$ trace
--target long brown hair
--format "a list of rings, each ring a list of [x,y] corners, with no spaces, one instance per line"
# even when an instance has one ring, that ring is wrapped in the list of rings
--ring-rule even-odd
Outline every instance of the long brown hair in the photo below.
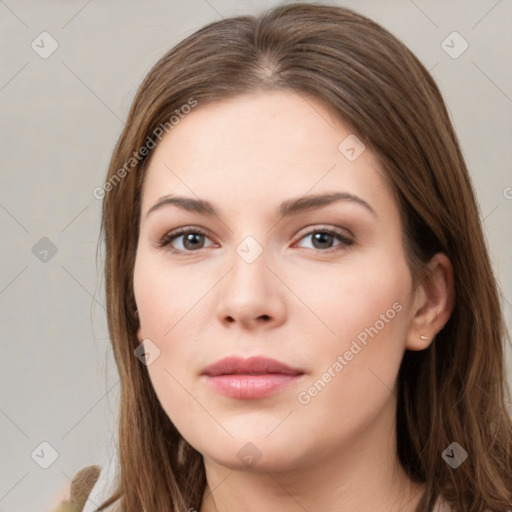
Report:
[[[344,7],[295,3],[271,9],[258,16],[239,16],[212,23],[193,33],[162,57],[150,71],[136,94],[126,124],[113,153],[106,182],[101,192],[103,199],[102,229],[105,236],[105,271],[108,324],[121,384],[119,430],[119,469],[116,492],[99,510],[117,501],[121,512],[185,512],[191,508],[200,509],[206,482],[202,456],[182,438],[162,408],[153,389],[146,368],[133,354],[138,345],[133,284],[133,271],[138,238],[142,181],[152,153],[140,149],[154,146],[185,115],[204,104],[241,94],[269,90],[286,90],[321,100],[375,153],[394,192],[402,217],[406,254],[415,284],[428,278],[425,265],[436,252],[445,252],[454,267],[455,305],[451,318],[426,350],[405,353],[398,377],[397,436],[399,460],[412,479],[428,484],[416,512],[429,512],[440,495],[459,511],[510,510],[512,499],[512,423],[505,406],[511,395],[505,380],[504,347],[510,341],[503,318],[497,284],[491,265],[470,177],[440,91],[425,68],[406,46],[378,24]],[[470,456],[456,469],[450,468],[441,455],[452,442],[457,442]]]

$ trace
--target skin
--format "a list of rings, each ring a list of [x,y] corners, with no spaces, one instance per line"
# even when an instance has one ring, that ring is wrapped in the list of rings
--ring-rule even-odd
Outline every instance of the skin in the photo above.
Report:
[[[201,512],[245,510],[315,511],[414,511],[424,487],[411,482],[398,463],[395,438],[396,380],[404,350],[423,350],[448,319],[453,306],[453,281],[451,264],[444,254],[437,254],[430,263],[434,279],[414,291],[412,277],[405,258],[398,207],[376,157],[367,149],[354,161],[349,161],[337,148],[351,132],[320,100],[290,92],[275,91],[244,95],[198,107],[168,133],[154,151],[143,185],[140,230],[134,273],[134,289],[140,319],[139,340],[150,339],[161,353],[147,368],[160,403],[183,437],[203,455],[208,483]],[[200,374],[206,366],[228,355],[272,357],[306,372],[297,383],[264,400],[242,400],[226,397],[211,389]],[[352,341],[397,303],[402,307],[355,356],[306,404],[298,402],[298,394],[310,388],[351,346]],[[369,203],[376,215],[355,202],[341,201],[279,220],[274,213],[281,201],[305,195],[335,191],[349,192]],[[218,211],[218,216],[205,216],[170,205],[146,213],[166,193],[209,200]],[[162,237],[179,227],[199,227],[208,234],[189,243],[182,235],[166,247],[156,247]],[[246,236],[252,236],[264,252],[250,264],[235,251]],[[355,242],[348,246],[335,237],[316,243],[311,231],[323,233],[322,228],[337,229]],[[260,459],[250,467],[236,453],[249,442]],[[170,246],[185,252],[181,255],[170,252]]]

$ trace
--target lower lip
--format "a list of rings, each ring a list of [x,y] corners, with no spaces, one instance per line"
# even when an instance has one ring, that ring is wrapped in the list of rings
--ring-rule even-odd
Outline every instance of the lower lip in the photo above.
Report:
[[[240,399],[261,399],[272,395],[298,381],[303,375],[273,374],[250,375],[246,374],[231,374],[229,375],[207,376],[207,382],[216,391],[228,397]]]

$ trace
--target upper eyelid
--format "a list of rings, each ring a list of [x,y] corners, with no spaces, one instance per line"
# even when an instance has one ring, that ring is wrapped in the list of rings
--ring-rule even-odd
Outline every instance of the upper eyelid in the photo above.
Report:
[[[354,238],[353,234],[348,228],[344,228],[335,226],[331,226],[322,224],[313,224],[302,229],[301,229],[297,235],[301,237],[311,234],[311,232],[322,231],[331,231],[341,236],[349,237]],[[341,231],[347,231],[349,235],[344,235]]]
[[[347,228],[343,228],[334,226],[330,226],[325,224],[312,224],[301,229],[296,236],[304,236],[311,233],[313,231],[320,231],[324,230],[331,231],[338,231],[343,230],[348,232],[350,236],[354,236],[351,231]],[[161,238],[169,236],[177,236],[186,234],[190,232],[198,232],[206,235],[211,238],[210,234],[208,229],[197,226],[192,225],[177,228],[173,230],[166,232]]]

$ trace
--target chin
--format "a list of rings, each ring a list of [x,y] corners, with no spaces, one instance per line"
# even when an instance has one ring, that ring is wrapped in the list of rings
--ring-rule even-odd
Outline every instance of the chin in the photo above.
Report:
[[[285,454],[287,450],[283,450],[282,458],[279,454],[274,453],[265,455],[265,450],[257,452],[245,444],[241,450],[237,450],[232,452],[228,455],[213,452],[204,454],[205,459],[208,458],[215,463],[231,470],[252,472],[256,473],[273,472],[287,471],[296,467],[294,460],[290,460]],[[244,454],[238,453],[244,450]]]
[[[266,472],[286,471],[299,467],[301,458],[300,453],[297,452],[297,445],[302,443],[294,442],[288,435],[288,438],[276,435],[274,439],[267,439],[263,436],[252,436],[248,433],[244,436],[238,436],[233,439],[226,439],[221,443],[203,445],[195,448],[203,455],[205,459],[209,459],[214,463],[230,469],[239,471]]]

